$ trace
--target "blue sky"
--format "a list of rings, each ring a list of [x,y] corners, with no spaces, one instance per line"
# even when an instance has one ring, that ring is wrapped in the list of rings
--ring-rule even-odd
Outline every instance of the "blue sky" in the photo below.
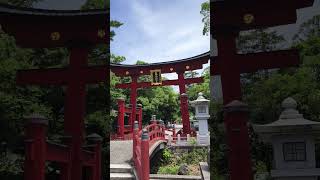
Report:
[[[125,23],[119,28],[115,29],[116,35],[113,42],[111,42],[111,52],[117,55],[125,56],[126,58],[125,64],[133,64],[138,60],[142,60],[150,63],[168,61],[194,56],[209,51],[210,45],[210,41],[209,36],[202,35],[202,27],[203,29],[202,16],[200,13],[201,5],[206,0],[111,0],[111,19]]]

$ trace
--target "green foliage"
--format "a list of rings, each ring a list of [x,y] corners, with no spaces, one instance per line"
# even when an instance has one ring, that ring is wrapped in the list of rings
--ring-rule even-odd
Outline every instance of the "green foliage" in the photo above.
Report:
[[[162,153],[162,157],[160,161],[161,162],[158,170],[157,173],[162,174],[173,174],[177,175],[178,173],[179,168],[181,164],[186,164],[192,166],[198,166],[199,162],[203,162],[207,161],[207,153],[208,153],[207,149],[195,149],[190,152],[186,152],[178,154],[174,154],[171,149],[164,149]]]
[[[10,175],[17,175],[22,172],[23,166],[22,159],[11,159],[6,155],[8,154],[4,154],[0,155],[0,177],[5,174]]]
[[[189,143],[191,145],[197,145],[197,141],[195,137],[191,137]]]
[[[168,166],[164,166],[160,167],[157,173],[160,174],[170,174],[177,175],[179,170],[179,165],[166,165]]]
[[[200,162],[206,162],[207,160],[207,153],[208,153],[207,149],[195,149],[190,152],[186,153],[183,153],[179,159],[177,160],[177,164],[184,164],[182,163],[191,164],[198,164]]]
[[[162,153],[162,155],[164,162],[170,162],[170,160],[173,156],[173,154],[169,149],[165,148]]]
[[[201,9],[200,14],[203,15],[202,21],[204,25],[203,30],[203,35],[208,35],[210,31],[210,2],[208,1],[205,2],[201,4]]]

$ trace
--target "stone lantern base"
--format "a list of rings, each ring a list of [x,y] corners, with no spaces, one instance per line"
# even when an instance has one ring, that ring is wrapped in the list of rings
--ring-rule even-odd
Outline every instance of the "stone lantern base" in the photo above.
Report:
[[[273,179],[276,180],[317,180],[317,176],[318,178],[320,175],[320,168],[311,168],[309,169],[304,169],[286,170],[271,170],[271,177],[275,178]]]
[[[209,134],[205,135],[200,135],[198,132],[197,135],[197,140],[198,144],[203,145],[209,145],[210,143],[210,135]]]

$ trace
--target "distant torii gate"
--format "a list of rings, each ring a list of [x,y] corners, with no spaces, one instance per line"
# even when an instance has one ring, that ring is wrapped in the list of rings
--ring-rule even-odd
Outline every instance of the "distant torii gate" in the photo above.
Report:
[[[207,52],[190,58],[178,60],[159,63],[155,63],[143,65],[131,65],[111,64],[110,67],[111,71],[117,76],[124,77],[131,77],[131,83],[117,84],[115,88],[130,89],[130,104],[132,104],[132,114],[135,114],[136,109],[137,89],[142,88],[161,86],[178,85],[180,93],[180,109],[182,118],[183,126],[183,134],[190,134],[191,132],[189,116],[188,107],[188,98],[186,94],[186,85],[194,83],[203,83],[203,77],[195,78],[189,78],[185,79],[184,75],[185,71],[190,71],[200,69],[209,61],[209,52]],[[149,75],[154,72],[158,73],[158,83],[146,82],[138,82],[139,76],[145,75]],[[174,73],[175,71],[178,75],[178,79],[174,80],[167,80],[161,81],[161,73]],[[136,117],[132,115],[129,122],[131,126],[131,132],[133,132],[133,125]]]
[[[244,54],[237,54],[236,43],[236,39],[241,30],[247,30],[259,28],[263,28],[280,25],[295,23],[296,19],[296,9],[311,6],[314,0],[272,0],[264,1],[242,0],[237,1],[229,0],[219,1],[211,0],[210,9],[211,21],[210,23],[211,33],[217,41],[218,53],[218,57],[211,57],[211,76],[221,74],[222,89],[223,93],[223,102],[225,106],[225,112],[224,121],[227,135],[229,150],[229,171],[231,180],[252,180],[253,178],[251,163],[247,122],[246,105],[240,102],[241,96],[240,73],[254,72],[260,69],[264,69],[281,68],[291,66],[295,66],[299,64],[299,56],[297,51],[293,50]]]
[[[92,67],[88,67],[88,56],[89,50],[97,44],[105,44],[109,42],[109,15],[106,9],[100,10],[90,10],[86,11],[76,10],[69,11],[51,10],[43,10],[27,8],[19,8],[1,4],[0,7],[0,22],[1,26],[5,32],[15,37],[17,45],[24,48],[38,48],[65,47],[69,48],[70,56],[69,66],[65,68],[39,69],[31,70],[18,71],[17,76],[17,83],[23,85],[31,84],[48,85],[55,85],[66,86],[65,114],[64,121],[64,127],[65,133],[70,139],[69,145],[70,151],[54,151],[49,145],[45,146],[48,152],[43,152],[36,154],[37,160],[25,161],[25,180],[44,180],[45,164],[45,160],[55,161],[62,164],[61,175],[61,179],[66,180],[78,180],[82,179],[82,170],[87,162],[86,156],[87,152],[83,150],[84,133],[84,125],[86,84],[102,82],[107,81],[109,69],[108,65]],[[101,167],[96,165],[96,170],[100,172],[95,177],[91,176],[91,178],[97,180],[101,179]],[[30,157],[34,151],[26,151],[26,157]],[[28,132],[34,132],[30,128]],[[35,135],[30,133],[29,136]],[[47,153],[52,151],[55,153]],[[42,129],[41,133],[44,134]]]

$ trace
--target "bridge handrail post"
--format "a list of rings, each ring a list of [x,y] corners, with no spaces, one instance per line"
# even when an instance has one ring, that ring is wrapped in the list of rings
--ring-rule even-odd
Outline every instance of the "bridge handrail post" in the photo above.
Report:
[[[149,180],[149,173],[150,169],[149,158],[149,135],[147,131],[144,131],[141,137],[141,169],[142,171],[141,175],[140,180]]]
[[[125,102],[124,98],[119,98],[117,99],[118,105],[118,127],[117,131],[118,135],[120,138],[120,139],[124,139],[124,129],[125,129],[124,125],[124,121],[125,107]]]
[[[46,133],[48,124],[48,120],[44,117],[40,115],[36,114],[32,114],[31,116],[27,117],[26,118],[27,122],[26,127],[26,141],[25,139],[26,147],[26,159],[24,163],[25,173],[24,172],[25,180],[45,180],[45,172],[46,150]]]
[[[136,153],[137,144],[136,135],[138,135],[139,131],[139,126],[138,121],[136,121],[134,122],[134,126],[133,139],[132,137],[133,141],[133,157],[134,161],[137,157],[136,158],[136,154],[135,151]]]
[[[177,138],[177,144],[180,145],[181,143],[181,138],[179,133],[177,136],[178,140]]]
[[[97,180],[101,179],[101,159],[102,141],[103,140],[101,136],[97,134],[91,134],[87,136],[87,138],[90,144],[94,145],[95,161],[95,166],[91,169],[93,169],[92,178],[92,180]]]

